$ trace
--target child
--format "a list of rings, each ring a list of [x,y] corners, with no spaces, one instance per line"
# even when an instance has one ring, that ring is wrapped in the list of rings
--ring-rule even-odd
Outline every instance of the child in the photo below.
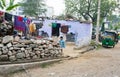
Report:
[[[65,41],[64,41],[62,36],[61,35],[59,43],[61,48],[65,48]]]

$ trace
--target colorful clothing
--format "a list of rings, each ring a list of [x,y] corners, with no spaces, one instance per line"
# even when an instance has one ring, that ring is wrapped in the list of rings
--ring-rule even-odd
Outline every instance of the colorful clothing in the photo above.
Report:
[[[29,26],[30,33],[31,33],[36,31],[36,27],[34,23],[31,23]]]
[[[0,11],[0,16],[3,16],[4,14],[4,12]]]
[[[19,16],[14,16],[14,27],[16,30],[25,31],[25,26],[26,26],[24,22],[22,22],[19,20]]]
[[[61,48],[65,48],[65,41],[64,40],[60,40],[59,43]]]
[[[27,19],[28,20],[25,16],[23,19],[23,22],[27,23]]]
[[[52,23],[52,27],[55,28],[57,25],[57,23]]]
[[[56,27],[54,26],[52,26],[52,36],[59,36],[60,35],[60,31],[59,31],[61,24],[60,23],[56,23]]]

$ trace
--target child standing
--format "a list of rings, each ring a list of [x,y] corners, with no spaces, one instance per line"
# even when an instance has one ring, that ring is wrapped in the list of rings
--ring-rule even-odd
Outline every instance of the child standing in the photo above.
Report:
[[[64,41],[62,36],[61,35],[59,43],[61,48],[65,48],[65,41]]]

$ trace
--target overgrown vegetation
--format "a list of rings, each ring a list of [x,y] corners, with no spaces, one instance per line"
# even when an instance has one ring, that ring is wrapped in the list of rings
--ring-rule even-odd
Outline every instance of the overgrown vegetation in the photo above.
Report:
[[[103,47],[102,46],[101,44],[96,44],[96,43],[93,39],[90,44],[92,46],[94,46],[97,50]]]

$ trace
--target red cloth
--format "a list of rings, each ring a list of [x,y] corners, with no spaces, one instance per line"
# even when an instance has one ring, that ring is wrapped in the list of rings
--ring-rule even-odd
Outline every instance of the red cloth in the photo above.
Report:
[[[18,20],[22,22],[23,21],[23,17],[18,16]]]
[[[4,13],[5,12],[0,11],[0,15],[1,17]]]

